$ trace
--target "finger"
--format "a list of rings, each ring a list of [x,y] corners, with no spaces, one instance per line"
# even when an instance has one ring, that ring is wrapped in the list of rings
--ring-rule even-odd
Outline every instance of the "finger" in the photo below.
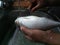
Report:
[[[38,4],[30,10],[32,11],[30,12],[33,12],[40,7],[40,4]]]
[[[28,36],[25,36],[27,39],[32,40],[32,38]]]
[[[35,10],[35,8],[33,8],[32,7],[31,12],[34,12]]]
[[[23,31],[23,33],[29,36],[33,35],[32,34],[32,31],[29,29],[25,27],[21,27],[21,31]]]

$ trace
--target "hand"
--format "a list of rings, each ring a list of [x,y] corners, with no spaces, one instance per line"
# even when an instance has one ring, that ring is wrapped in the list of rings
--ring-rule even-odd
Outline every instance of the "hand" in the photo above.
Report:
[[[45,42],[47,38],[47,36],[48,38],[51,32],[50,30],[46,31],[39,30],[35,29],[29,29],[25,27],[20,27],[21,31],[24,33],[26,38],[30,40],[37,41],[41,41]]]
[[[43,5],[44,1],[45,0],[32,0],[31,3],[31,4],[28,8],[28,9],[32,7],[31,6],[34,4],[32,3],[37,3],[31,10],[31,12],[33,12],[37,9]]]

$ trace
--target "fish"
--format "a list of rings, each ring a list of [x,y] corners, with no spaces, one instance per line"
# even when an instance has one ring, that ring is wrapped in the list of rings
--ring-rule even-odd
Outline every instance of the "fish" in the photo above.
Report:
[[[56,21],[53,20],[46,17],[42,17],[34,16],[26,16],[22,17],[18,17],[15,21],[15,24],[19,26],[24,26],[31,29],[36,29],[47,30],[57,27],[59,27],[60,26],[60,22]]]

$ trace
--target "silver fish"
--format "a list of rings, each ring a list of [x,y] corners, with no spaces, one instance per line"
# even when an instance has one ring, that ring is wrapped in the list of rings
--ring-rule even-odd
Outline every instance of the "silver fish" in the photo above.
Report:
[[[35,29],[40,29],[45,30],[52,29],[52,28],[60,26],[60,22],[55,21],[47,18],[45,17],[32,16],[28,16],[24,17],[18,17],[15,21],[16,24],[20,26],[24,26],[28,28]]]

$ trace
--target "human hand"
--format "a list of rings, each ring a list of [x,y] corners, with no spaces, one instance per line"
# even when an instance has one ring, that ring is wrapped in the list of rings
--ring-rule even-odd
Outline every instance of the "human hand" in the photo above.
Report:
[[[30,9],[31,8],[31,12],[33,12],[37,9],[43,5],[44,1],[45,0],[31,0],[31,5],[27,8]],[[33,5],[35,5],[33,3],[37,4],[32,8],[31,7]]]
[[[29,29],[25,27],[20,27],[21,31],[24,33],[26,38],[30,40],[37,41],[41,41],[45,42],[47,39],[47,38],[51,36],[53,34],[49,34],[51,33],[51,30],[45,31],[40,30],[36,29]]]

